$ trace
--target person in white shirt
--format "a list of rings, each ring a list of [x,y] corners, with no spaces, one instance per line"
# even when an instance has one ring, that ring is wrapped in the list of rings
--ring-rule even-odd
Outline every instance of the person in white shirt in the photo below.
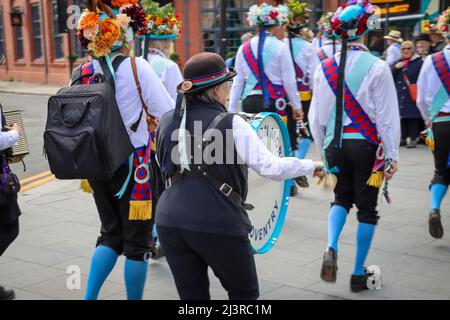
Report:
[[[317,24],[319,30],[312,44],[316,51],[320,60],[332,56],[341,50],[340,40],[335,38],[332,30],[330,21],[333,16],[333,12],[327,12],[322,15]]]
[[[441,203],[447,192],[450,181],[450,84],[450,31],[445,34],[447,45],[443,51],[431,55],[427,57],[424,63],[417,82],[418,88],[418,92],[417,105],[427,126],[427,143],[434,154],[435,172],[430,186],[431,200],[431,210],[429,214],[429,232],[432,237],[438,239],[442,238],[444,232],[441,220]],[[450,6],[438,20],[438,25],[440,30],[448,30],[450,17]]]
[[[182,300],[210,299],[209,289],[208,266],[212,269],[232,300],[244,300],[257,299],[259,295],[258,282],[254,258],[248,235],[251,229],[245,202],[248,188],[248,168],[252,169],[261,176],[280,181],[303,175],[324,174],[320,169],[323,163],[291,157],[278,158],[271,153],[262,142],[250,125],[241,116],[228,112],[225,106],[229,96],[231,80],[237,73],[228,69],[222,57],[214,53],[201,53],[194,56],[187,61],[183,72],[185,80],[180,87],[181,92],[175,111],[169,113],[161,120],[157,135],[157,144],[158,160],[168,187],[162,195],[157,207],[156,222],[160,240],[175,281],[179,295]],[[173,138],[178,129],[195,135],[203,140],[205,132],[212,130],[216,131],[214,143],[217,157],[212,160],[207,157],[206,152],[201,152],[200,160],[190,154],[197,152],[180,141],[192,141],[197,148],[196,139]],[[211,129],[210,126],[216,119],[220,119]]]
[[[175,62],[168,58],[172,48],[174,41],[178,38],[181,31],[181,22],[176,15],[172,4],[170,3],[160,8],[158,4],[153,3],[152,7],[143,5],[149,18],[149,27],[146,34],[142,37],[147,38],[143,43],[144,56],[148,61],[150,65],[162,82],[173,100],[176,100],[177,94],[176,87],[184,80],[179,67]],[[153,21],[161,17],[161,23],[157,24]]]
[[[147,61],[142,58],[131,58],[127,56],[135,33],[145,29],[147,23],[143,8],[138,4],[130,4],[123,7],[115,7],[120,13],[114,13],[104,2],[100,8],[94,1],[89,1],[88,8],[79,19],[78,36],[81,42],[94,58],[92,63],[81,66],[81,71],[92,70],[92,75],[87,73],[88,84],[95,80],[97,74],[106,72],[99,60],[105,61],[114,77],[116,101],[125,126],[135,150],[128,160],[107,180],[88,179],[92,189],[101,223],[101,231],[93,254],[84,299],[89,300],[96,300],[104,282],[116,264],[118,257],[123,254],[126,258],[124,272],[128,300],[138,300],[142,299],[148,268],[148,261],[152,254],[152,237],[151,233],[153,225],[152,212],[152,200],[158,184],[157,178],[152,174],[155,162],[150,160],[151,156],[152,139],[156,120],[174,108],[174,102]],[[102,34],[111,41],[98,43],[97,39],[103,39]],[[101,37],[92,37],[92,32],[99,32]],[[101,9],[105,13],[98,13]],[[116,68],[112,68],[108,61]]]
[[[369,275],[366,271],[364,265],[379,216],[376,208],[378,195],[383,177],[390,180],[397,170],[398,153],[400,138],[400,118],[396,90],[389,66],[383,61],[370,54],[366,46],[357,41],[369,31],[368,25],[350,30],[344,28],[353,25],[345,22],[357,20],[360,22],[374,14],[373,6],[361,3],[349,4],[345,9],[337,11],[333,18],[333,25],[340,26],[333,30],[336,36],[342,38],[343,50],[332,58],[325,59],[315,73],[313,98],[309,113],[309,117],[312,134],[317,147],[323,158],[329,173],[337,176],[337,183],[334,190],[335,199],[329,213],[328,240],[327,249],[324,255],[321,273],[322,280],[329,282],[336,282],[338,245],[339,236],[344,226],[349,210],[356,204],[358,221],[356,260],[350,283],[351,291],[357,292],[367,289],[367,280]],[[345,73],[345,84],[343,80]]]
[[[303,122],[297,123],[301,128],[299,134],[298,151],[293,151],[293,155],[297,155],[299,159],[305,158],[309,150],[312,140],[307,117],[312,97],[313,86],[312,82],[316,68],[320,63],[315,49],[311,43],[301,36],[302,30],[306,27],[309,17],[308,8],[301,5],[300,1],[295,0],[287,2],[290,12],[290,16],[288,30],[288,37],[283,40],[290,50],[296,77],[298,91],[300,95],[304,117]],[[295,180],[298,186],[305,188],[310,185],[305,177],[301,177]],[[297,193],[296,185],[292,188],[291,197]]]
[[[386,61],[390,67],[393,67],[401,58],[401,53],[400,46],[403,41],[401,32],[396,30],[393,30],[389,32],[390,33],[383,38],[386,39],[388,47],[386,51]]]

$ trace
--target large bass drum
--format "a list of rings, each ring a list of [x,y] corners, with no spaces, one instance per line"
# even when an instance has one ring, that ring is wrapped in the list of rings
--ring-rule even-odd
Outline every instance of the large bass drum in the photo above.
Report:
[[[280,234],[283,227],[287,212],[292,179],[284,181],[274,181],[260,176],[250,168],[249,173],[248,195],[246,202],[253,205],[254,209],[248,212],[249,217],[253,227],[249,235],[252,247],[255,253],[263,254],[269,251],[275,244]],[[246,119],[269,150],[275,155],[279,157],[285,157],[290,155],[291,149],[289,136],[287,128],[281,117],[274,113],[264,112],[255,115],[245,114]]]

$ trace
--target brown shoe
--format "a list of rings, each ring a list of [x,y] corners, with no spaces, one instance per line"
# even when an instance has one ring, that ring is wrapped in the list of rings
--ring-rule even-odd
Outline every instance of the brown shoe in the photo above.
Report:
[[[440,239],[442,238],[444,233],[443,228],[441,221],[441,217],[440,212],[438,209],[432,209],[432,210],[429,215],[429,232],[432,237],[436,239]]]
[[[323,257],[323,261],[320,276],[323,281],[332,283],[336,282],[338,266],[337,265],[337,254],[335,250],[333,248],[329,247],[325,252]]]

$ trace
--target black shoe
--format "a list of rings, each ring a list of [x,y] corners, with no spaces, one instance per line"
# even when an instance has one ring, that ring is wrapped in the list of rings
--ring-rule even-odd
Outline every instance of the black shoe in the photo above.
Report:
[[[441,221],[441,217],[440,212],[438,209],[432,209],[432,210],[429,215],[429,232],[432,237],[436,239],[440,239],[442,238],[444,233],[443,228]]]
[[[337,254],[335,250],[333,248],[329,247],[325,252],[323,257],[323,261],[320,276],[323,281],[328,282],[332,282],[332,283],[336,282],[337,272],[338,268],[337,263]]]
[[[407,149],[412,149],[417,147],[417,143],[416,140],[411,140],[410,143],[409,142],[406,146]]]
[[[296,196],[298,193],[298,189],[296,185],[295,184],[291,186],[290,196]]]
[[[15,298],[15,294],[13,290],[4,288],[5,287],[0,286],[0,300],[13,300]]]
[[[297,177],[294,179],[297,184],[300,188],[308,188],[310,186],[308,180],[306,176],[299,176],[301,177]]]
[[[351,276],[350,287],[351,291],[356,293],[364,291],[369,289],[367,285],[368,279],[370,277],[374,274],[372,273],[367,273],[367,271],[365,268],[365,274],[361,276],[357,275],[353,275]]]

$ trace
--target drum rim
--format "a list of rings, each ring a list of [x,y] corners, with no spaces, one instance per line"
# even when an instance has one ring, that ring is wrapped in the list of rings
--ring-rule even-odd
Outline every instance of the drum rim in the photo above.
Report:
[[[258,254],[262,254],[266,253],[272,249],[278,240],[284,225],[286,219],[290,197],[290,190],[292,185],[293,179],[289,179],[284,181],[284,185],[283,196],[282,201],[280,205],[279,216],[276,224],[271,235],[268,237],[269,239],[263,247],[258,250],[253,246],[251,239],[249,239],[252,247],[253,252]],[[280,115],[272,112],[263,112],[258,114],[260,118],[255,121],[251,124],[252,128],[256,131],[264,120],[268,117],[273,117],[279,126],[280,128],[283,141],[285,148],[284,157],[290,156],[291,151],[291,147],[289,133],[286,125]],[[255,127],[253,124],[259,124]]]

